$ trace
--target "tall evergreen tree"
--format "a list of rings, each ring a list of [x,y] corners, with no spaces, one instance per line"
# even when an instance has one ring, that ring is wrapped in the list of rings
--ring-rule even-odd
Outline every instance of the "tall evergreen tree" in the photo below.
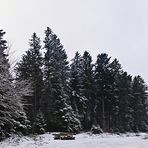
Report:
[[[133,112],[131,106],[132,94],[132,90],[131,86],[132,82],[132,76],[127,74],[127,72],[123,72],[119,75],[117,83],[118,89],[119,105],[119,118],[117,119],[119,124],[118,126],[120,131],[123,132],[127,131],[131,131],[132,129],[133,120],[132,113]]]
[[[22,105],[20,96],[19,96],[14,87],[12,80],[12,76],[10,75],[9,68],[10,66],[8,62],[7,55],[5,54],[5,50],[8,49],[6,40],[3,39],[3,37],[5,33],[3,30],[0,30],[0,140],[9,136],[10,136],[11,133],[15,133],[20,132],[25,133],[27,128],[26,125],[26,118],[25,114],[23,110],[23,106]]]
[[[72,107],[79,118],[82,125],[83,130],[85,129],[85,125],[86,119],[85,121],[87,109],[87,99],[82,92],[82,86],[83,78],[82,80],[83,70],[83,60],[81,56],[77,51],[75,54],[75,56],[72,60],[72,62],[70,66],[71,67],[70,78],[71,94],[71,103]]]
[[[29,43],[30,47],[28,51],[27,50],[25,55],[23,55],[22,59],[18,64],[16,69],[17,73],[16,72],[17,80],[29,80],[32,86],[33,95],[28,97],[29,96],[24,96],[24,100],[26,105],[25,107],[26,109],[27,115],[29,119],[32,123],[32,126],[37,114],[41,109],[42,99],[43,80],[42,67],[43,63],[42,61],[41,50],[40,39],[41,38],[37,37],[36,33],[33,33],[32,38],[31,38]],[[33,129],[34,131],[34,128]]]
[[[121,65],[117,59],[115,59],[110,63],[109,67],[110,71],[109,69],[111,82],[110,93],[110,104],[109,115],[107,123],[108,121],[108,129],[116,130],[116,127],[118,127],[119,110],[119,99],[120,101],[119,94],[121,93],[118,86],[119,76],[120,76],[122,72]]]
[[[85,51],[82,58],[82,69],[81,80],[82,78],[81,83],[81,89],[80,89],[82,96],[84,96],[86,99],[86,108],[84,118],[85,116],[84,121],[84,129],[89,130],[92,126],[92,125],[96,123],[95,118],[95,106],[96,108],[95,97],[96,97],[95,95],[94,88],[95,90],[94,83],[94,71],[93,69],[94,65],[92,63],[92,58],[88,52],[86,51]]]
[[[140,76],[135,76],[137,77],[134,77],[132,85],[132,96],[133,94],[132,106],[131,104],[133,111],[133,119],[134,117],[133,126],[133,130],[139,132],[137,131],[142,131],[144,132],[148,130],[148,120],[147,109],[148,105],[147,98],[147,87],[144,81]]]
[[[79,122],[74,113],[70,105],[69,90],[69,68],[67,58],[67,56],[64,49],[56,35],[53,33],[49,27],[48,26],[46,31],[45,29],[44,49],[45,49],[44,68],[44,69],[45,95],[45,102],[47,105],[46,109],[47,111],[46,115],[48,123],[48,129],[50,130],[63,131],[71,131],[78,130],[79,128]]]
[[[95,82],[96,87],[97,99],[96,99],[98,104],[97,108],[97,112],[99,120],[98,118],[97,120],[101,127],[105,130],[107,130],[108,126],[106,121],[109,117],[110,107],[110,95],[112,84],[112,79],[110,73],[110,58],[107,54],[103,53],[104,54],[99,54],[97,57],[97,59],[95,71]]]

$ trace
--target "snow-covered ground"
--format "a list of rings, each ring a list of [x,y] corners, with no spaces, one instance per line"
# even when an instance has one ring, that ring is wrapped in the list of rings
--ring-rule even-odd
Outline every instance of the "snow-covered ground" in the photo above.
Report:
[[[0,148],[148,148],[148,135],[143,133],[137,134],[139,135],[133,134],[125,134],[119,135],[109,134],[93,135],[85,133],[81,134],[75,135],[76,140],[54,140],[52,134],[46,134],[35,137],[19,137],[15,136],[8,139],[0,143]]]

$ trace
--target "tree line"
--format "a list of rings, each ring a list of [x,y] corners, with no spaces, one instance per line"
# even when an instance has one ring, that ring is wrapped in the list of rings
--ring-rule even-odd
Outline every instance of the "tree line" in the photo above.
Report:
[[[91,130],[94,126],[99,127],[105,132],[144,132],[148,130],[148,119],[147,110],[148,106],[147,101],[147,87],[142,77],[138,76],[133,77],[123,70],[120,63],[117,59],[112,59],[107,53],[99,53],[96,62],[93,63],[90,53],[86,50],[81,56],[79,52],[76,52],[74,57],[69,63],[66,52],[57,35],[48,27],[44,32],[45,36],[42,43],[40,39],[35,32],[29,41],[29,48],[15,67],[15,81],[12,77],[9,71],[9,65],[7,57],[4,51],[8,48],[6,40],[3,39],[4,31],[0,29],[0,108],[0,137],[6,137],[13,133],[17,133],[19,132],[24,134],[35,133],[40,134],[46,131],[52,132],[55,131],[65,131],[72,132],[87,131]]]

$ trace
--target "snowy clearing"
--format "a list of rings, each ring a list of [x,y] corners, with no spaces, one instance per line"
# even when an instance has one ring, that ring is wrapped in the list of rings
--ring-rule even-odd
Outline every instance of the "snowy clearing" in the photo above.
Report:
[[[88,134],[84,133],[86,134],[81,134],[75,135],[76,139],[77,140],[54,140],[52,134],[46,134],[35,137],[20,137],[14,136],[0,143],[0,148],[39,148],[37,147],[42,148],[120,148],[147,148],[148,146],[148,134],[141,133],[137,135],[135,134],[126,134],[118,135],[110,134],[92,135]]]

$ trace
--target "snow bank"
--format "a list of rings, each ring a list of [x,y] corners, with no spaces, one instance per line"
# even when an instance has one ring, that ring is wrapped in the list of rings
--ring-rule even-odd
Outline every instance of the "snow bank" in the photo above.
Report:
[[[75,136],[76,138],[76,140],[54,140],[52,134],[47,134],[31,137],[23,137],[13,136],[10,138],[0,143],[0,148],[39,148],[37,147],[42,148],[148,148],[148,135],[144,133],[137,134],[121,134],[123,135],[108,134],[92,135],[87,133],[79,134]]]

